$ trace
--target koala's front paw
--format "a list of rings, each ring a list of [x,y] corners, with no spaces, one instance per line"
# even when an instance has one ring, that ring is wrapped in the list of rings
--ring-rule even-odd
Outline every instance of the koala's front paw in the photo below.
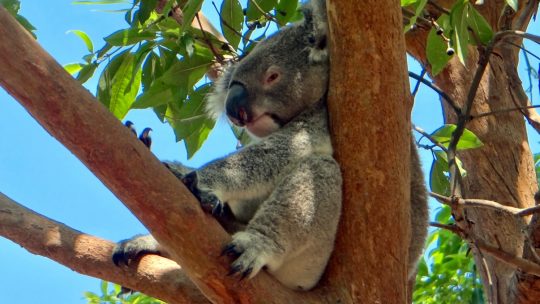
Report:
[[[117,266],[125,265],[127,266],[133,261],[140,258],[142,255],[149,254],[160,254],[157,242],[150,236],[138,236],[131,239],[124,240],[117,243],[113,249],[112,257],[113,263]]]
[[[222,255],[233,255],[238,258],[232,263],[228,275],[232,275],[239,274],[241,279],[254,277],[260,270],[270,262],[275,255],[282,251],[273,241],[261,235],[249,233],[244,230],[233,235],[233,240],[222,250]]]

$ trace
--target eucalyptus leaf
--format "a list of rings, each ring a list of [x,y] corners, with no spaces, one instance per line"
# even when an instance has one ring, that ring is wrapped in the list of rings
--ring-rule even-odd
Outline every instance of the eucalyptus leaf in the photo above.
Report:
[[[450,195],[450,186],[447,174],[448,172],[448,163],[445,156],[443,151],[436,151],[435,155],[430,172],[430,181],[429,179],[431,191],[443,195]]]
[[[72,33],[79,37],[85,44],[89,52],[92,53],[94,52],[94,47],[92,42],[89,36],[84,32],[80,30],[69,30],[68,33]]]
[[[257,20],[263,16],[263,14],[267,13],[275,7],[277,3],[277,0],[248,0],[248,5],[246,13],[247,20],[249,21],[253,21]]]
[[[468,52],[469,35],[468,28],[468,7],[471,5],[465,1],[457,1],[452,8],[450,14],[450,21],[452,26],[453,32],[452,41],[456,50],[456,54],[463,65],[465,65]]]
[[[181,33],[183,33],[191,24],[196,14],[200,11],[203,1],[201,0],[188,0],[182,10],[183,14],[183,23],[181,29]]]
[[[465,129],[457,144],[457,150],[461,150],[477,148],[482,146],[483,144],[481,141],[474,133],[467,129]],[[448,147],[453,133],[457,127],[453,124],[447,124],[433,132],[431,135],[432,138],[442,144],[443,146]]]
[[[280,0],[276,7],[276,18],[278,21],[280,26],[283,26],[290,22],[295,15],[298,7],[298,1],[296,0]]]
[[[91,63],[86,65],[85,65],[80,69],[78,74],[76,77],[76,78],[79,82],[84,83],[93,76],[94,73],[97,67],[97,64],[93,63]]]
[[[140,42],[140,41],[151,40],[155,39],[156,35],[154,32],[146,31],[135,28],[130,28],[117,31],[103,39],[109,44],[115,46],[125,46],[134,44]]]
[[[78,72],[82,69],[84,65],[80,63],[72,63],[64,65],[64,69],[70,74],[72,75]]]
[[[123,119],[129,110],[137,95],[140,85],[141,71],[138,67],[135,54],[128,53],[119,67],[113,78],[112,85],[110,91],[110,96],[109,109],[119,120]]]
[[[145,22],[150,16],[152,12],[156,7],[157,3],[157,0],[142,0],[140,4],[140,8],[137,15],[140,24],[144,24]]]
[[[428,34],[426,48],[426,56],[428,61],[431,65],[431,71],[434,76],[440,73],[444,68],[448,62],[451,57],[447,54],[447,50],[448,46],[441,36],[436,34],[436,30],[432,28]],[[446,15],[442,15],[437,21],[440,26],[444,26],[445,24],[449,23],[449,17]],[[447,32],[445,29],[445,35]]]
[[[242,7],[238,0],[224,0],[221,5],[220,14],[221,17],[220,22],[221,28],[224,36],[227,40],[230,45],[235,49],[237,49],[241,39],[241,35],[243,21],[244,19]],[[296,2],[298,0],[292,0]]]
[[[469,7],[469,15],[468,22],[469,26],[473,31],[479,39],[481,43],[485,45],[490,42],[493,37],[493,32],[490,25],[484,17],[471,5]]]

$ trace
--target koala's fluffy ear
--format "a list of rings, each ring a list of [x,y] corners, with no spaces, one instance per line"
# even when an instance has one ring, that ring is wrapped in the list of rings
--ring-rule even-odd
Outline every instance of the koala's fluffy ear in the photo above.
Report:
[[[303,5],[304,25],[309,33],[308,37],[311,48],[309,58],[314,63],[322,62],[328,60],[327,37],[328,29],[326,9],[326,0],[313,0]]]

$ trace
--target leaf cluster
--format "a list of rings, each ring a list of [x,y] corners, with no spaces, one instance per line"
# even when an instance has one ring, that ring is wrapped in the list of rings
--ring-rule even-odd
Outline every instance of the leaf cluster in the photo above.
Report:
[[[204,0],[171,1],[145,0],[135,0],[122,12],[128,27],[114,32],[104,38],[105,44],[101,49],[95,50],[92,41],[84,32],[76,30],[71,32],[79,37],[85,44],[89,53],[83,57],[84,62],[68,64],[64,68],[83,83],[93,76],[100,66],[103,68],[98,82],[97,97],[119,120],[123,119],[130,110],[151,108],[162,122],[168,123],[174,130],[177,141],[183,141],[190,157],[201,147],[215,123],[205,115],[205,94],[209,92],[211,79],[218,75],[226,65],[252,49],[258,41],[264,39],[271,22],[279,27],[299,18],[298,0],[250,0],[244,8],[238,0],[223,0],[219,9],[215,6],[219,12],[221,32],[207,23],[199,13]],[[110,0],[108,1],[78,1],[79,4],[118,4],[126,1]],[[182,19],[172,18],[174,14],[180,15]],[[251,39],[254,33],[260,34],[257,38]],[[245,142],[239,133],[238,138]]]
[[[85,292],[84,297],[88,304],[165,304],[165,302],[159,300],[148,296],[138,292],[127,294],[129,295],[121,295],[122,289],[120,285],[109,283],[105,281],[101,281],[100,286],[100,291],[101,295],[91,292]]]

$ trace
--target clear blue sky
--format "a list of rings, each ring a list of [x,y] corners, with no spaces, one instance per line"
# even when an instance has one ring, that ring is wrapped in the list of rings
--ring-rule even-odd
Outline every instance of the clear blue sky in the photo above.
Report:
[[[114,241],[147,231],[128,210],[72,154],[41,128],[23,108],[0,88],[0,131],[4,138],[0,152],[0,191],[22,204],[48,217],[66,224],[80,231]],[[84,303],[83,291],[99,291],[99,280],[81,275],[61,265],[42,257],[33,255],[10,241],[0,238],[0,303]],[[66,32],[75,29],[82,30],[89,34],[98,49],[103,44],[101,39],[115,30],[126,27],[122,14],[107,13],[95,10],[110,7],[98,6],[74,5],[68,0],[52,1],[22,0],[22,14],[36,26],[39,43],[61,64],[76,62],[86,53],[85,45],[74,35]],[[152,127],[154,140],[153,151],[159,159],[186,161],[185,151],[182,143],[175,143],[172,130],[159,122],[151,111],[138,111],[129,113],[128,118],[135,123],[139,131],[146,127]],[[438,97],[424,86],[417,97],[413,119],[414,123],[430,132],[442,124]],[[218,125],[219,131],[213,132],[207,144],[187,165],[196,166],[234,150],[236,142],[224,122]],[[422,152],[426,175],[431,163],[430,152]],[[95,93],[96,79],[92,79],[85,85],[91,92]],[[205,13],[213,15],[212,3],[207,0]],[[534,135],[532,143],[538,152],[538,136]],[[418,66],[413,66],[412,70],[418,72]]]

